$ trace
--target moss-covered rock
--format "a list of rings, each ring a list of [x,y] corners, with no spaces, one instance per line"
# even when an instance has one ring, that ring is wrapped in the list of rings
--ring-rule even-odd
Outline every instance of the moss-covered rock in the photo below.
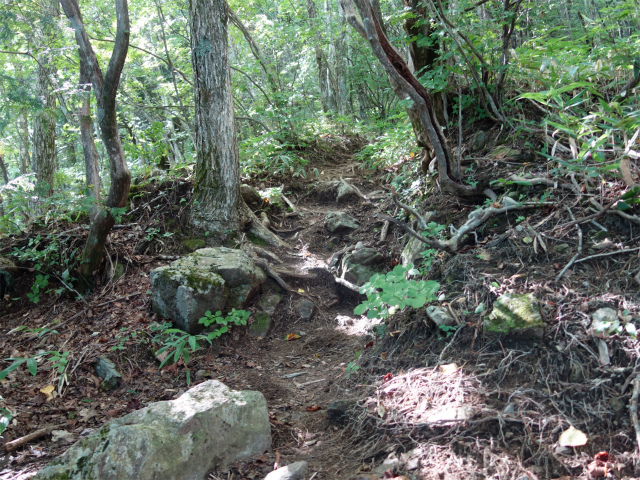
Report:
[[[267,334],[271,325],[271,318],[269,314],[265,312],[258,312],[255,316],[252,324],[250,325],[249,330],[250,335],[257,338],[260,337],[265,337]]]
[[[186,237],[182,239],[182,243],[185,248],[188,252],[193,252],[197,250],[206,246],[205,240],[203,238],[193,237]]]
[[[493,333],[513,335],[522,338],[541,338],[544,332],[544,323],[541,316],[538,303],[533,294],[522,294],[506,293],[498,298],[494,303],[492,311],[483,325],[484,331]]]

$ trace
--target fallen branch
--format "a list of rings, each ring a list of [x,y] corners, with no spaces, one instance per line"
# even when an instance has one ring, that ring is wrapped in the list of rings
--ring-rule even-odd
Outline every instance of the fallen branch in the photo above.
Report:
[[[380,237],[380,241],[383,242],[386,240],[388,233],[390,225],[390,222],[387,220],[385,220],[381,231]]]
[[[635,430],[637,447],[640,451],[640,424],[638,416],[638,398],[640,394],[640,380],[636,377],[633,381],[633,391],[630,403],[630,413],[631,421]]]
[[[297,208],[284,194],[284,185],[282,185],[280,190],[280,196],[291,209],[293,214],[300,214],[300,213]]]
[[[640,225],[640,218],[636,215],[631,215],[617,209],[614,209],[610,211],[624,219],[629,221]],[[591,198],[590,201],[600,212],[604,207],[600,204],[593,198]]]
[[[583,262],[597,258],[610,256],[625,253],[627,253],[640,250],[640,246],[636,248],[619,250],[618,250],[610,252],[599,254],[592,255],[578,260],[573,263],[579,263]]]
[[[579,190],[576,186],[564,183],[560,183],[551,179],[542,177],[528,178],[518,176],[514,174],[507,178],[508,181],[515,182],[520,184],[535,185],[545,185],[554,188],[560,188],[570,190],[578,195],[580,194]]]
[[[511,211],[516,211],[548,205],[550,203],[524,203],[504,206],[498,208],[491,206],[473,211],[469,214],[467,222],[460,227],[449,240],[442,240],[431,237],[425,237],[419,234],[408,225],[394,218],[383,214],[376,214],[375,217],[387,220],[401,227],[411,235],[426,244],[434,248],[454,253],[458,250],[459,243],[462,238],[473,230],[487,221],[495,215]],[[412,207],[409,211],[417,216],[419,222],[426,230],[426,223]],[[404,208],[403,204],[397,203],[402,208]]]
[[[334,276],[335,282],[357,293],[360,293],[360,287],[342,278]]]
[[[54,430],[59,429],[66,426],[68,424],[66,422],[56,426],[50,426],[39,429],[29,434],[14,440],[5,444],[4,447],[7,451],[12,451],[34,440],[51,433]]]

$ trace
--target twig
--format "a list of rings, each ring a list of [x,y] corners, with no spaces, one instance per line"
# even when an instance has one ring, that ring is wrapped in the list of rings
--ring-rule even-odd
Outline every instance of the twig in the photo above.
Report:
[[[428,212],[426,219],[421,216],[415,209],[410,206],[403,203],[398,199],[396,190],[395,190],[394,186],[391,186],[392,197],[394,202],[397,206],[410,213],[414,215],[418,221],[421,230],[428,230],[427,222],[433,214],[433,212]]]
[[[570,190],[579,195],[579,189],[575,185],[571,185],[563,183],[546,178],[542,177],[528,178],[521,177],[514,174],[510,176],[507,180],[518,183],[523,183],[531,185],[545,185],[554,188],[560,188]]]
[[[7,451],[11,451],[16,449],[25,444],[50,433],[54,430],[61,428],[69,424],[66,422],[56,426],[50,426],[39,429],[29,434],[14,440],[5,444],[4,446]]]
[[[555,228],[565,228],[577,224],[584,223],[591,220],[601,216],[602,215],[613,206],[620,200],[619,196],[604,207],[600,211],[596,213],[568,223],[561,225]]]
[[[633,391],[630,403],[630,415],[632,424],[633,424],[636,436],[637,448],[640,449],[640,423],[638,417],[638,398],[640,394],[640,380],[636,377],[633,382]]]
[[[125,300],[128,300],[129,298],[143,294],[144,292],[136,292],[138,293],[134,293],[126,295],[122,297],[117,298],[104,302],[94,306],[93,308],[96,308],[104,306],[114,302]]]
[[[625,253],[627,253],[640,250],[640,246],[636,248],[619,250],[618,250],[606,253],[599,254],[593,255],[577,260],[575,263],[579,263],[597,258],[615,255]]]
[[[282,185],[281,188],[280,195],[281,197],[291,209],[293,214],[299,214],[299,212],[297,208],[284,194],[284,185]]]
[[[440,354],[438,361],[439,364],[442,360],[447,350],[452,346],[456,339],[458,335],[466,326],[466,324],[464,324],[459,326],[450,342],[445,346]]]
[[[387,220],[385,220],[381,231],[380,237],[380,241],[383,242],[386,240],[388,233],[390,225],[390,222]]]
[[[640,218],[636,215],[631,215],[621,211],[617,209],[613,209],[611,213],[613,213],[629,221],[640,225]],[[597,202],[594,198],[591,198],[590,201],[598,210],[602,210],[604,207]]]

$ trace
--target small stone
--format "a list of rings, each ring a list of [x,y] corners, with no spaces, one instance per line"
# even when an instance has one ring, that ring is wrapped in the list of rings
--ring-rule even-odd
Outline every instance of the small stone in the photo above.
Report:
[[[426,310],[427,314],[432,321],[439,327],[442,325],[447,326],[455,326],[457,323],[451,315],[445,308],[438,306],[429,306]]]
[[[110,390],[118,386],[122,378],[119,372],[117,371],[113,362],[104,356],[100,356],[95,363],[95,370],[99,377],[103,380],[100,386],[100,390]]]
[[[616,310],[606,307],[596,310],[592,315],[592,321],[590,331],[595,337],[602,338],[606,338],[611,335],[616,333],[618,328],[620,327],[620,322]]]
[[[248,185],[240,185],[240,193],[243,199],[249,206],[254,208],[260,206],[264,202],[262,197],[258,191],[252,187]]]
[[[481,150],[486,145],[487,137],[484,131],[480,130],[472,137],[472,151],[475,152]]]
[[[263,338],[266,336],[271,325],[271,318],[269,314],[265,312],[259,312],[255,314],[253,323],[249,326],[249,334],[253,337],[257,338],[261,337]]]
[[[354,399],[341,399],[343,400],[338,400],[331,403],[327,406],[327,413],[329,417],[331,424],[338,426],[345,424],[347,420],[347,411],[358,402]]]
[[[542,338],[544,331],[544,323],[540,314],[538,302],[533,294],[520,294],[506,293],[498,298],[494,303],[492,311],[483,325],[484,330],[492,333],[507,334],[525,339],[538,338]]]
[[[313,314],[315,306],[313,302],[307,299],[302,299],[295,304],[295,308],[300,316],[302,321],[309,321]]]
[[[326,215],[325,222],[325,228],[331,233],[348,233],[359,228],[359,224],[354,218],[343,212],[330,212]]]
[[[265,295],[261,297],[257,304],[259,308],[270,315],[273,315],[282,298],[281,295],[275,294],[268,294],[270,295]]]
[[[308,470],[308,466],[307,462],[303,461],[299,461],[279,468],[276,470],[269,473],[263,480],[303,480],[307,476]]]

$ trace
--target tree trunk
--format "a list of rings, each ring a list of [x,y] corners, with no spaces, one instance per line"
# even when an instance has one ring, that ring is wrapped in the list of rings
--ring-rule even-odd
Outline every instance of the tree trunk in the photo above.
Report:
[[[130,185],[131,175],[128,169],[118,131],[116,111],[116,96],[122,71],[128,50],[130,30],[127,0],[115,0],[117,27],[113,51],[104,77],[84,26],[77,0],[59,0],[74,31],[79,50],[81,61],[86,62],[97,103],[97,115],[103,143],[109,159],[111,182],[108,196],[104,207],[100,207],[92,219],[87,242],[82,254],[79,272],[85,283],[83,287],[87,289],[95,272],[103,261],[107,237],[115,222],[114,213],[126,206]]]
[[[25,110],[20,113],[18,130],[20,143],[19,147],[20,163],[20,172],[22,176],[30,172],[31,159],[29,151],[29,147],[30,143],[29,138],[29,132],[27,114]]]
[[[0,154],[0,172],[2,175],[3,180],[5,184],[9,184],[9,179],[7,169],[4,160],[4,154]]]
[[[337,7],[340,29],[338,36],[335,42],[336,66],[337,97],[336,102],[339,115],[344,116],[349,115],[348,106],[348,94],[346,86],[347,69],[346,62],[347,57],[346,38],[346,33],[345,29],[346,23],[344,12],[338,1]]]
[[[348,19],[352,26],[368,40],[374,53],[385,69],[390,78],[395,89],[411,99],[419,114],[422,125],[428,136],[430,142],[434,149],[434,155],[437,161],[440,182],[444,190],[460,196],[471,196],[476,197],[480,195],[478,189],[472,188],[455,181],[456,162],[439,127],[436,117],[431,96],[410,71],[403,59],[384,34],[375,16],[368,0],[354,0],[363,21],[358,20],[349,0],[343,0],[343,6]]]
[[[306,0],[306,7],[309,20],[314,33],[315,41],[315,52],[318,75],[318,82],[320,93],[321,105],[326,116],[330,117],[337,109],[335,98],[332,91],[332,85],[330,67],[327,57],[321,46],[322,39],[319,31],[316,6],[313,0]]]
[[[55,72],[55,68],[51,66],[51,56],[45,53],[39,56],[39,63],[37,70],[36,91],[42,103],[42,110],[35,115],[33,129],[33,163],[36,176],[36,190],[39,196],[50,197],[53,192],[54,175],[56,168],[56,118],[57,114],[56,103],[56,98],[49,84],[49,79]]]
[[[89,67],[86,61],[83,61],[81,56],[80,63],[80,88],[86,91],[82,104],[78,111],[79,123],[86,175],[86,180],[87,190],[94,199],[95,205],[91,212],[94,214],[101,197],[100,191],[101,185],[101,179],[99,171],[98,153],[95,144],[93,133],[93,124],[91,115],[90,96],[90,78]]]
[[[233,97],[229,67],[227,26],[228,18],[228,7],[225,0],[190,0],[191,59],[194,74],[196,160],[195,180],[191,213],[191,223],[196,230],[212,233],[214,238],[221,240],[235,234],[250,224],[253,231],[271,243],[279,246],[284,244],[274,234],[260,229],[259,223],[240,196],[239,156],[234,116]]]

